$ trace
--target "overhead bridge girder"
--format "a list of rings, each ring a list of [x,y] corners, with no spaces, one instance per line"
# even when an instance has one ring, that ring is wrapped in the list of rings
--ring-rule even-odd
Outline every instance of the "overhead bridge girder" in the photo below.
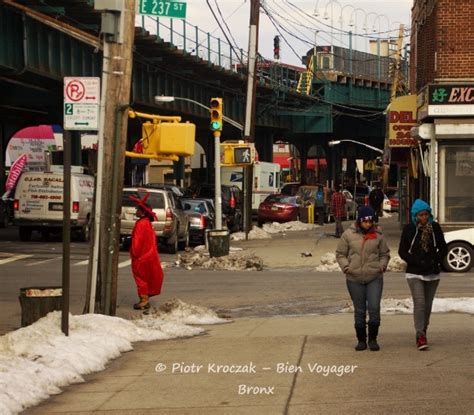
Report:
[[[21,74],[29,72],[48,78],[59,80],[66,76],[100,76],[102,54],[96,52],[94,47],[71,37],[23,14],[19,11],[4,7],[0,7],[0,57],[0,71],[10,75]]]

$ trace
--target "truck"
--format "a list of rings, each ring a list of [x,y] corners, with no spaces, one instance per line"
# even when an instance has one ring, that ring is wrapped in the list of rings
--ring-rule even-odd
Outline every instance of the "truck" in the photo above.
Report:
[[[256,213],[261,202],[268,196],[280,192],[280,181],[281,167],[279,164],[260,161],[255,161],[253,165],[253,178],[252,201],[252,211]],[[238,187],[242,190],[243,174],[243,167],[221,167],[221,183],[224,185],[234,185]]]
[[[39,231],[45,239],[52,233],[61,233],[63,224],[63,174],[56,172],[23,172],[20,177],[16,186],[13,200],[14,222],[19,228],[19,237],[21,241],[30,241],[33,231]],[[78,234],[80,240],[88,242],[90,235],[91,216],[94,188],[94,180],[93,176],[77,173],[71,173],[71,231]]]

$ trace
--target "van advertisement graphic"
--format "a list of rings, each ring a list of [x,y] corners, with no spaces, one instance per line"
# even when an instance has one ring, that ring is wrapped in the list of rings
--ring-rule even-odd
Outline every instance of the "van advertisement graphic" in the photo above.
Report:
[[[56,149],[56,140],[53,128],[53,126],[47,125],[39,125],[41,126],[28,127],[18,131],[12,136],[7,146],[6,153],[6,165],[9,166],[22,155],[25,154],[27,157],[26,169],[32,171],[44,171],[45,163],[45,151]]]

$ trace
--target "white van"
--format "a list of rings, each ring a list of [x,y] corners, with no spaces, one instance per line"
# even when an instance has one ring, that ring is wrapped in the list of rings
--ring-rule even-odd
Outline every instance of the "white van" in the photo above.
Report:
[[[24,172],[20,177],[16,187],[13,205],[14,211],[14,224],[19,226],[19,236],[21,241],[29,241],[34,230],[41,232],[44,238],[51,233],[58,233],[62,231],[63,217],[63,173],[33,172]],[[80,240],[86,241],[89,239],[94,186],[94,177],[85,174],[71,173],[71,230],[79,233]]]
[[[260,204],[267,196],[280,192],[280,175],[281,167],[279,164],[266,162],[256,161],[253,166],[253,180],[252,203],[252,211],[257,212]],[[243,172],[243,168],[239,167],[221,167],[221,183],[224,185],[235,185],[242,190]]]

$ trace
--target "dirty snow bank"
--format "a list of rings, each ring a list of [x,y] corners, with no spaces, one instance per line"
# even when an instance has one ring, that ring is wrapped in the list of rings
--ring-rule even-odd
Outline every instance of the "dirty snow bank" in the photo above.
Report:
[[[312,230],[318,227],[318,225],[311,224],[305,223],[298,221],[289,221],[291,222],[280,223],[276,222],[263,224],[262,229],[266,232],[271,234],[282,233],[292,231],[303,231]]]
[[[175,263],[176,266],[185,268],[188,270],[195,268],[218,270],[256,270],[261,271],[263,268],[263,260],[259,257],[252,253],[247,253],[244,251],[233,250],[231,249],[228,255],[220,257],[210,257],[208,252],[200,248],[199,250],[187,250],[182,254],[178,255],[178,258]]]
[[[35,405],[52,395],[61,393],[61,388],[73,383],[85,382],[82,375],[104,370],[107,362],[133,349],[132,342],[159,340],[195,336],[205,332],[203,328],[193,327],[186,324],[215,324],[227,322],[208,309],[187,304],[179,300],[173,300],[160,308],[156,313],[131,321],[116,317],[93,314],[74,316],[70,314],[70,330],[68,338],[60,331],[61,321],[61,312],[53,312],[29,326],[9,333],[0,337],[0,414],[16,414],[27,408]]]
[[[437,313],[456,312],[461,313],[474,314],[474,297],[461,297],[459,298],[436,298],[434,299],[432,311]],[[413,313],[413,304],[412,299],[407,298],[405,299],[382,299],[381,306],[381,312],[385,314],[409,314]],[[353,305],[347,305],[344,309],[340,310],[343,312],[353,312]]]
[[[250,240],[271,239],[271,235],[262,229],[256,226],[253,226],[252,230],[249,232],[248,237],[249,241]],[[238,232],[230,234],[230,239],[233,241],[244,241],[245,239],[245,232]]]

